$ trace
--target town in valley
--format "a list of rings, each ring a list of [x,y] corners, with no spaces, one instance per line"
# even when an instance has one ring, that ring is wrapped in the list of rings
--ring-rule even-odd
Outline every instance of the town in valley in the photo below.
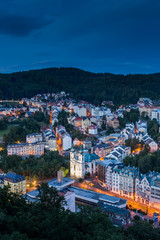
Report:
[[[0,154],[1,158],[0,163],[0,187],[9,186],[10,191],[15,193],[22,194],[28,201],[33,202],[38,201],[38,194],[37,185],[43,182],[47,182],[49,186],[56,188],[59,194],[64,196],[66,201],[65,208],[73,212],[79,211],[79,205],[85,205],[96,208],[100,207],[102,211],[106,212],[115,225],[122,226],[127,226],[132,224],[132,222],[136,217],[144,221],[153,221],[154,226],[158,227],[160,204],[160,166],[157,161],[160,160],[160,153],[159,149],[160,145],[160,101],[147,98],[140,98],[136,104],[123,105],[119,106],[110,101],[104,101],[98,106],[83,100],[76,101],[69,94],[63,91],[58,93],[37,94],[32,99],[24,98],[17,100],[1,100],[0,105]]]

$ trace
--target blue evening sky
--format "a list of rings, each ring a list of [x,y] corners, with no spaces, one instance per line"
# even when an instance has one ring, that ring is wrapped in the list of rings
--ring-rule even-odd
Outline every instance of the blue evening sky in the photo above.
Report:
[[[160,0],[6,0],[1,2],[0,7],[0,72],[3,73],[33,69],[37,69],[51,67],[75,67],[94,72],[129,73],[149,73],[160,72]]]

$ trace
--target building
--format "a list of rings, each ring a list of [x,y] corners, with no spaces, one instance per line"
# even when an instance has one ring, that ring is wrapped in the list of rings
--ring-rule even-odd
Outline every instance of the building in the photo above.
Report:
[[[81,149],[77,154],[74,149],[71,149],[70,156],[70,176],[73,177],[80,178],[84,178],[85,174],[85,163],[84,159],[83,152]]]
[[[91,175],[97,174],[97,164],[99,161],[99,156],[93,153],[93,154],[86,153],[84,156],[85,162],[85,173],[89,173]]]
[[[55,135],[52,129],[48,128],[43,131],[43,136],[46,142],[47,140],[48,142],[48,140],[51,136],[55,136]]]
[[[82,128],[86,130],[88,129],[91,124],[91,122],[89,118],[85,117],[83,117],[82,120]]]
[[[121,169],[119,173],[119,185],[120,195],[130,198],[135,199],[135,182],[136,178],[139,173],[137,169],[138,168],[132,167],[125,167]]]
[[[42,142],[43,140],[42,134],[40,133],[31,133],[33,134],[28,134],[26,137],[26,141],[27,143],[31,143]]]
[[[116,187],[114,186],[116,183],[115,179],[113,177],[114,168],[119,168],[117,167],[121,168],[124,167],[124,164],[117,161],[118,160],[111,159],[110,160],[106,160],[98,162],[98,171],[97,175],[99,180],[103,185],[107,189],[112,191],[113,187],[114,188]],[[117,184],[119,185],[119,181]]]
[[[131,147],[128,147],[124,145],[120,145],[122,146],[118,146],[113,149],[109,154],[107,154],[105,159],[112,159],[110,158],[117,160],[117,161],[121,161],[121,163],[123,159],[131,154]]]
[[[84,204],[99,207],[100,205],[100,203],[111,206],[114,206],[120,209],[124,209],[126,207],[127,201],[127,200],[121,198],[115,197],[105,194],[98,193],[93,191],[87,190],[80,188],[72,186],[69,186],[68,189],[73,192],[75,193],[75,198],[77,203],[82,204]]]
[[[52,187],[57,189],[58,191],[58,195],[60,196],[64,196],[65,201],[65,205],[63,206],[65,210],[69,210],[73,212],[75,212],[75,194],[74,192],[69,190],[68,188],[74,181],[72,179],[68,178],[59,178],[61,179],[57,179],[50,182],[48,182],[49,187],[53,188]],[[37,196],[39,192],[38,191],[37,189],[30,192],[29,192],[25,195],[24,195],[27,199],[28,202],[37,202],[38,200]]]
[[[60,151],[64,151],[70,149],[71,149],[72,145],[72,139],[71,137],[67,132],[65,128],[66,127],[60,126],[59,125],[56,129],[57,146],[57,149]]]
[[[139,120],[140,121],[136,122],[136,128],[137,132],[146,133],[147,133],[147,121],[143,121]]]
[[[149,204],[151,189],[151,184],[152,176],[145,174],[147,175],[143,174],[141,174],[136,177],[135,192],[135,200],[140,202],[144,204]]]
[[[119,120],[117,118],[113,118],[115,119],[110,120],[110,126],[114,128],[115,129],[117,129],[119,126]]]
[[[26,192],[26,181],[24,176],[21,176],[17,174],[12,172],[8,172],[4,177],[4,185],[7,186],[9,185],[10,187],[10,191],[14,193],[21,194],[25,194]]]
[[[111,134],[107,136],[105,136],[105,140],[104,138],[105,143],[111,143],[115,146],[118,146],[124,144],[125,140],[124,136],[122,135],[124,134],[115,133],[113,134]]]
[[[77,127],[82,127],[82,117],[76,117],[74,120],[74,126]]]
[[[151,118],[152,120],[155,119],[160,123],[160,109],[156,109],[152,111],[152,115]]]
[[[39,107],[31,107],[30,106],[29,111],[33,113],[38,112],[39,112],[40,108],[39,110]]]
[[[128,210],[124,209],[121,209],[115,206],[113,206],[106,204],[102,203],[104,204],[100,204],[100,206],[103,212],[107,212],[106,213],[111,221],[112,221],[115,226],[125,226],[131,223],[131,214]]]
[[[79,146],[83,144],[83,141],[81,141],[76,138],[73,140],[73,145],[75,146]]]
[[[113,148],[113,145],[109,143],[105,144],[99,144],[93,147],[93,149],[94,153],[100,157],[100,158],[104,158],[107,154],[111,152]]]
[[[154,118],[159,117],[157,116],[158,112],[158,111],[156,110],[160,109],[160,107],[150,106],[143,106],[139,107],[140,116],[141,114],[142,116],[143,111],[147,117],[148,115],[148,117],[153,119]],[[152,113],[154,111],[156,111],[154,112],[152,116]],[[157,114],[156,112],[157,111]]]
[[[122,168],[122,165],[118,165],[114,167],[112,173],[112,192],[117,193],[115,194],[120,194],[120,188],[119,181],[120,183],[119,178],[119,173]]]
[[[92,142],[91,141],[86,139],[87,140],[83,141],[83,148],[86,149],[87,147],[88,150],[91,149],[92,145]]]
[[[47,141],[47,144],[48,150],[52,151],[56,151],[57,149],[57,141],[55,136],[50,136]]]
[[[99,157],[95,154],[89,154],[87,150],[82,150],[78,151],[78,152],[73,149],[71,149],[70,156],[70,176],[73,177],[80,178],[84,178],[86,173],[90,173],[91,175],[96,174],[97,170],[97,162],[99,161]]]
[[[44,144],[41,142],[37,142],[39,143],[26,143],[18,144],[8,145],[7,148],[7,153],[8,157],[10,155],[27,156],[31,155],[36,156],[40,156],[44,154]]]
[[[148,145],[149,145],[150,149],[150,152],[154,152],[158,150],[158,145],[153,139],[150,139],[144,143]]]
[[[77,111],[78,116],[82,117],[80,116],[85,117],[87,116],[87,108],[84,106],[78,106],[78,113]]]
[[[90,125],[89,128],[88,132],[89,132],[90,135],[97,135],[98,131],[97,128],[98,127],[94,125]]]
[[[150,201],[150,205],[154,207],[156,207],[160,209],[160,174],[154,174],[156,175],[152,178],[151,185]]]

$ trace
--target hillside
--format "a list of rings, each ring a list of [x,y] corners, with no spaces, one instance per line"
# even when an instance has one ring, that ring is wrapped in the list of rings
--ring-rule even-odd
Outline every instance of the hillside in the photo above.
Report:
[[[98,104],[104,100],[112,100],[115,104],[128,103],[136,103],[139,97],[149,97],[153,99],[160,99],[160,73],[154,74],[149,74],[121,75],[117,75],[106,73],[99,73],[97,74],[89,72],[74,68],[49,68],[47,69],[26,71],[22,72],[18,72],[9,74],[0,74],[0,99],[17,99],[23,97],[31,97],[38,93],[51,92],[55,92],[63,90],[67,92],[73,93],[73,97],[76,99],[83,99]]]

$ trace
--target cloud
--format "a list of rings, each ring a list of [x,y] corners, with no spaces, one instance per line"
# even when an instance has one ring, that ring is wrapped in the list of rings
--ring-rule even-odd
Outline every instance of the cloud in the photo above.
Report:
[[[16,14],[8,14],[0,13],[0,34],[16,36],[18,36],[22,37],[30,35],[33,31],[40,29],[52,23],[53,23],[54,19],[53,17],[38,18],[29,16],[24,16]]]

